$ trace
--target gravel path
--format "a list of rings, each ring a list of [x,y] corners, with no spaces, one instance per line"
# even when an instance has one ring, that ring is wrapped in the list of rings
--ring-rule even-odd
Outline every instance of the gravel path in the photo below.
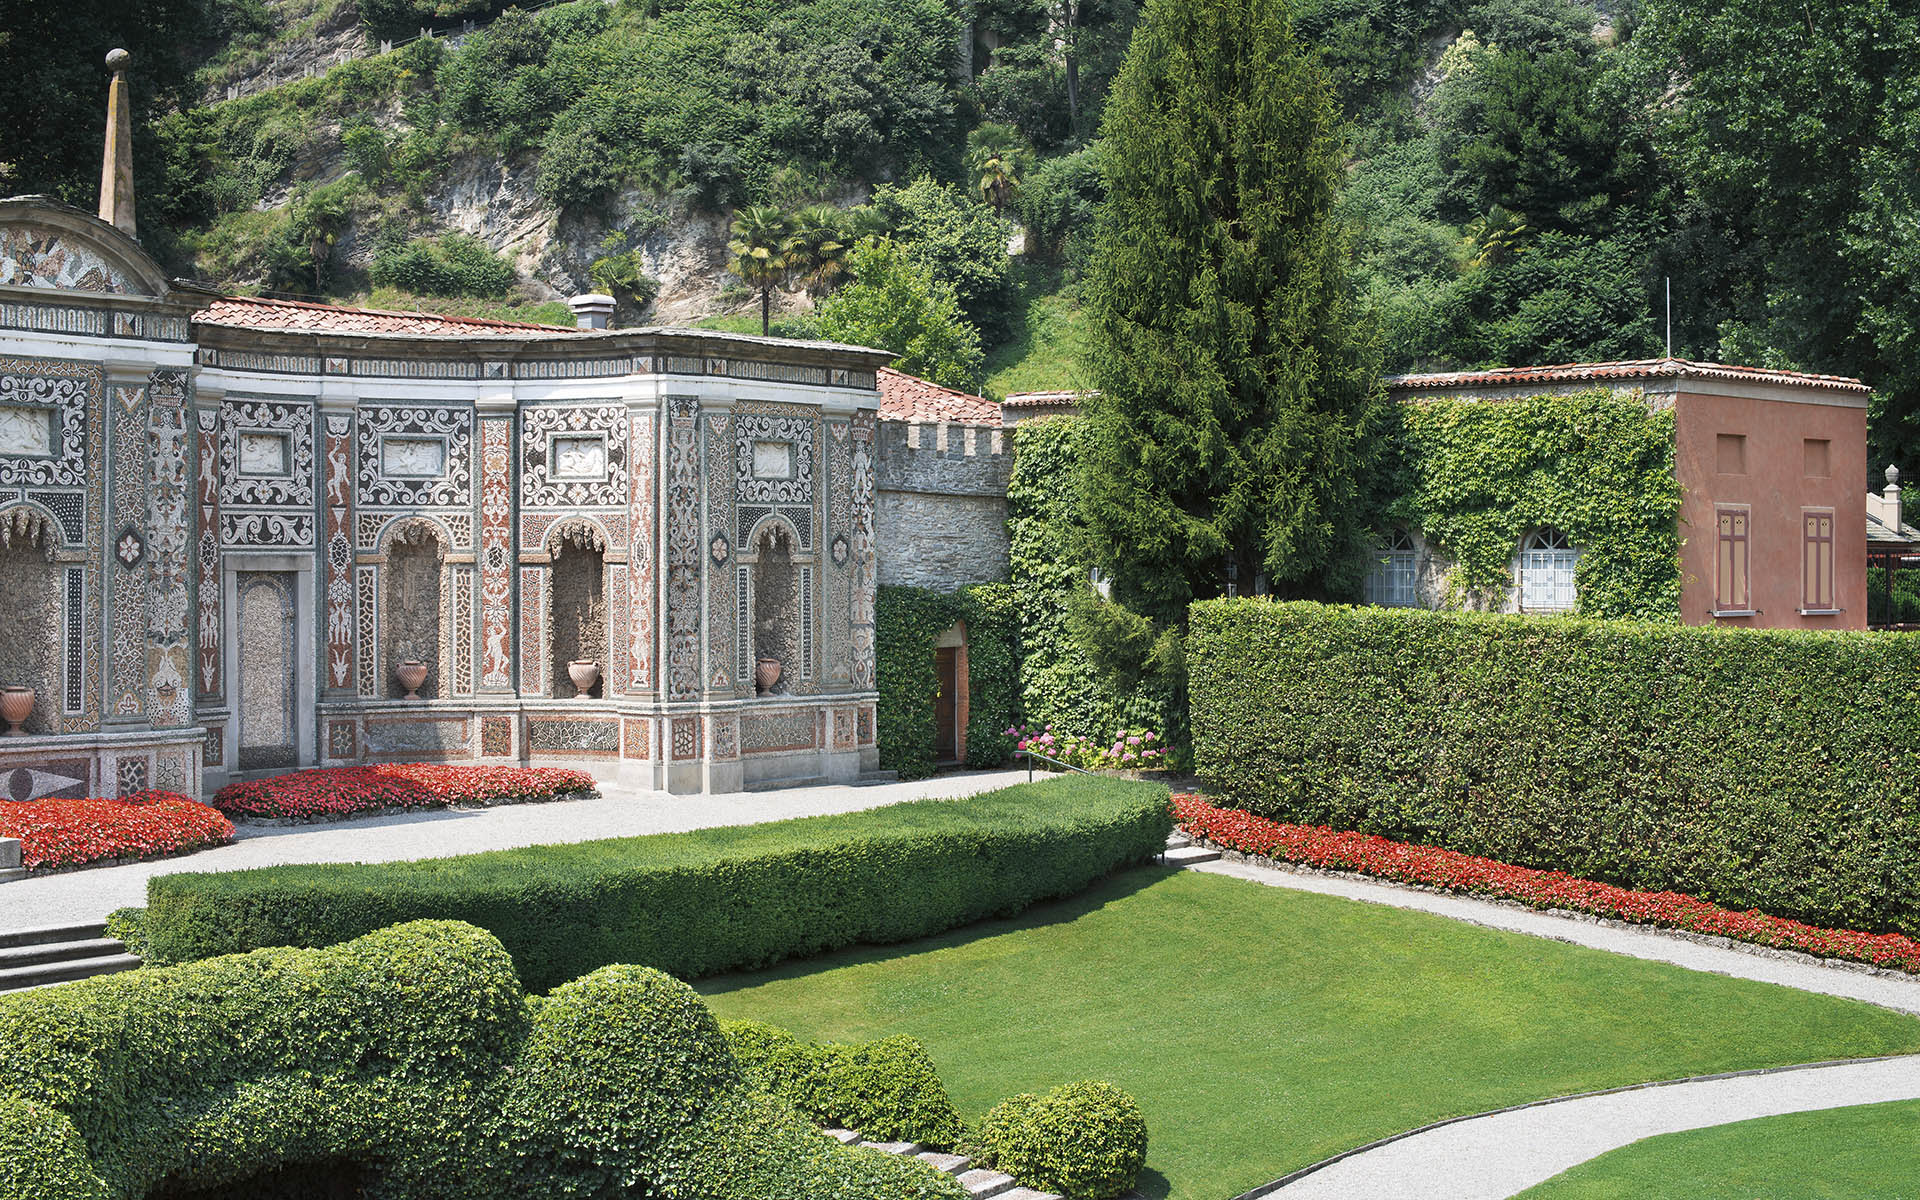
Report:
[[[564,843],[855,811],[916,799],[968,795],[1026,781],[1025,770],[961,772],[909,783],[795,788],[752,793],[673,795],[603,786],[601,798],[470,810],[440,810],[303,826],[237,826],[239,840],[230,845],[180,857],[33,877],[0,884],[0,932],[102,920],[115,908],[144,904],[149,877],[181,871],[221,871],[290,863],[398,861],[542,844]]]
[[[1796,1112],[1920,1098],[1919,1056],[1793,1068],[1780,1071],[1655,1086],[1544,1103],[1436,1127],[1343,1159],[1267,1194],[1280,1200],[1502,1200],[1605,1152],[1647,1137]]]
[[[1513,1195],[1593,1157],[1645,1137],[1793,1112],[1920,1098],[1920,1054],[1880,1060],[1816,1065],[1651,1086],[1551,1101],[1431,1127],[1361,1150],[1277,1188],[1250,1193],[1282,1200],[1497,1200]],[[1471,897],[1434,893],[1384,882],[1220,859],[1188,868],[1269,885],[1402,908],[1674,965],[1857,1000],[1910,1013],[1920,1013],[1920,977],[1823,965],[1805,955],[1705,944],[1669,931],[1584,920]]]

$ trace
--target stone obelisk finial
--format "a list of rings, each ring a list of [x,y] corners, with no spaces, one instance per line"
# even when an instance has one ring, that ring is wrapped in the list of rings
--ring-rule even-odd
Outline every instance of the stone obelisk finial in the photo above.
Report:
[[[131,57],[126,49],[116,48],[107,53],[106,64],[113,72],[108,105],[108,115],[98,216],[131,236],[136,236],[133,178],[131,111],[130,96],[125,71]]]

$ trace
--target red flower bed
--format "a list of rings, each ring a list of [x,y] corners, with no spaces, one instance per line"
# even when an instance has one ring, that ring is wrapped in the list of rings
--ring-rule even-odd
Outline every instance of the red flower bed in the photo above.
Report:
[[[1682,893],[1638,891],[1574,877],[1563,872],[1533,869],[1439,848],[1393,841],[1379,836],[1278,822],[1233,809],[1218,807],[1197,794],[1174,795],[1175,820],[1188,834],[1227,849],[1319,868],[1354,872],[1396,881],[1517,901],[1535,908],[1572,910],[1614,919],[1676,929],[1920,973],[1920,943],[1902,935],[1822,928],[1753,911],[1739,913]]]
[[[228,784],[216,793],[213,803],[221,812],[240,817],[287,818],[335,818],[384,809],[424,809],[548,800],[571,794],[594,794],[595,782],[587,773],[569,769],[395,764],[374,766],[306,770],[259,780]]]
[[[24,865],[29,869],[74,866],[105,859],[157,857],[223,844],[234,838],[233,824],[214,809],[175,792],[145,791],[119,799],[44,799],[27,802],[0,802],[0,836],[21,840]]]

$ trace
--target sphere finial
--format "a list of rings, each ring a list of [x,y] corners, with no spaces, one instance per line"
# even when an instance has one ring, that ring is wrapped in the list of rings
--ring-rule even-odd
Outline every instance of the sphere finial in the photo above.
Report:
[[[109,51],[105,59],[106,66],[117,72],[124,70],[129,64],[131,60],[131,54],[124,48],[114,48]]]

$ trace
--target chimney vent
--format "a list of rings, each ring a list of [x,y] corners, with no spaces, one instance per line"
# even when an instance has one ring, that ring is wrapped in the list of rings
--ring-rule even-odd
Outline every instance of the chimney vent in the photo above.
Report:
[[[106,55],[106,64],[113,72],[109,95],[107,124],[98,216],[131,236],[137,236],[133,184],[131,109],[129,87],[124,73],[132,57],[124,48],[115,48]]]
[[[598,292],[573,296],[567,303],[575,315],[577,327],[584,330],[602,330],[610,328],[615,305],[613,297]]]

